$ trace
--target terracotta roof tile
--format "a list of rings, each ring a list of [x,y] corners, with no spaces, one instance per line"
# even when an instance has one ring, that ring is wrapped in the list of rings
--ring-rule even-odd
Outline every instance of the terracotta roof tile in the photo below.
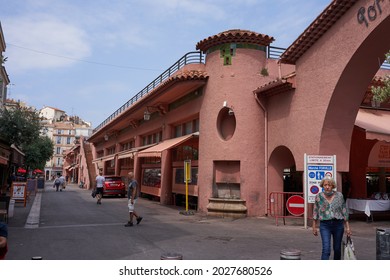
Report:
[[[235,29],[222,32],[216,35],[211,36],[198,42],[195,49],[205,52],[212,47],[223,44],[228,43],[249,43],[263,46],[267,46],[274,41],[274,38],[267,35],[257,33],[252,31],[247,30]]]
[[[276,79],[259,87],[255,90],[254,89],[254,94],[266,96],[269,96],[290,91],[295,88],[295,84],[294,80],[295,76],[295,73],[288,76]]]
[[[183,81],[198,80],[204,80],[208,79],[208,75],[206,71],[196,70],[186,70],[182,71],[178,71],[177,73],[170,77],[149,93],[153,94],[167,87],[168,87],[177,82]]]
[[[334,0],[325,9],[310,25],[292,44],[282,55],[280,60],[284,63],[291,64],[295,64],[298,59],[321,37],[338,21],[340,17],[344,15],[358,0]]]

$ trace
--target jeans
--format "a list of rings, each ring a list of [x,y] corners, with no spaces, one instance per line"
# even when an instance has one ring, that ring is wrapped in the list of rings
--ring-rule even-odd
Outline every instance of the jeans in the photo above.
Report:
[[[320,221],[320,231],[322,242],[322,251],[321,260],[329,260],[331,253],[331,238],[333,235],[333,240],[334,260],[341,260],[341,247],[344,231],[344,220],[339,220],[333,219],[335,220]]]

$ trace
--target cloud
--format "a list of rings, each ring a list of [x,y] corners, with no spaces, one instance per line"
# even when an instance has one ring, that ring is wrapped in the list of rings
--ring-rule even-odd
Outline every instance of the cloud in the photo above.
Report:
[[[81,29],[71,24],[49,16],[39,15],[37,14],[29,17],[15,17],[9,20],[4,23],[7,37],[7,50],[6,54],[9,58],[9,68],[16,72],[34,69],[43,69],[63,67],[69,66],[89,56],[91,52],[91,48],[88,42],[86,33]]]

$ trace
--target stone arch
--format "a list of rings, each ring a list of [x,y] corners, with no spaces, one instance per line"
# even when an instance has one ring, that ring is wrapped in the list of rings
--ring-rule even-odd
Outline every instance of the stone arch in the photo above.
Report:
[[[367,33],[366,37],[362,40],[345,66],[336,84],[329,103],[324,119],[319,150],[321,154],[333,154],[336,147],[338,158],[338,169],[346,171],[348,169],[351,140],[354,124],[359,107],[366,91],[371,82],[384,60],[386,54],[390,49],[390,37],[388,33],[390,29],[390,22],[389,9],[383,11],[388,13],[381,22],[378,18],[377,26]],[[389,2],[386,6],[390,6]]]
[[[279,146],[274,149],[270,155],[269,159],[268,168],[268,194],[275,191],[279,192],[284,191],[284,182],[283,173],[284,169],[288,168],[295,167],[295,160],[293,155],[290,149],[285,146]]]

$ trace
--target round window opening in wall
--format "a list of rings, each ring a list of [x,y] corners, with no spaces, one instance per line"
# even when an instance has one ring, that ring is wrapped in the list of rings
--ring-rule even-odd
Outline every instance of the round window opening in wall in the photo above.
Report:
[[[225,107],[220,110],[220,111],[218,115],[217,122],[217,129],[221,138],[225,140],[228,140],[232,138],[234,134],[236,127],[236,119],[234,111],[232,108]]]

